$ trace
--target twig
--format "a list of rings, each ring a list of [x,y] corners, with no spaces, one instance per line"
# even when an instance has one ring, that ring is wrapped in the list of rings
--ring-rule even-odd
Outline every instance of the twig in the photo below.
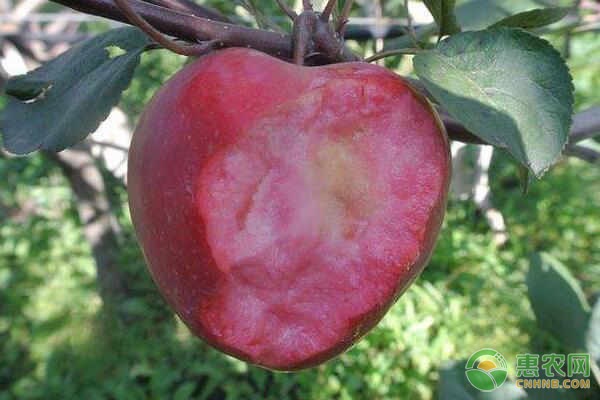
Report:
[[[580,141],[593,136],[592,132],[599,132],[600,126],[600,107],[593,107],[574,115],[573,120],[574,122],[569,134],[569,142],[564,151],[565,155],[577,157],[591,163],[596,163],[599,161],[600,153],[590,148],[575,144]],[[456,141],[474,144],[488,144],[465,128],[462,124],[455,120],[444,111],[438,107],[438,111],[441,117],[447,132],[449,138]],[[415,84],[415,80],[410,80],[412,86],[424,95],[429,96],[422,89],[419,84]]]
[[[354,0],[346,0],[344,4],[338,20],[336,26],[336,30],[341,37],[344,37],[344,31],[349,19],[349,17]]]
[[[175,53],[186,56],[199,56],[206,53],[214,48],[216,41],[210,41],[202,44],[186,45],[181,45],[169,39],[162,33],[156,29],[138,14],[136,12],[130,5],[128,0],[114,0],[117,5],[127,17],[131,23],[138,27],[156,42],[163,47],[172,51]]]
[[[129,148],[128,147],[119,145],[114,143],[96,140],[92,139],[88,137],[86,141],[91,145],[96,145],[102,147],[109,148],[120,151],[124,153],[128,153],[129,152]]]
[[[18,22],[22,20],[33,11],[42,5],[45,2],[42,0],[27,0],[17,4],[14,8],[9,14]]]
[[[579,145],[570,145],[565,150],[563,154],[576,157],[593,164],[600,162],[600,153],[590,148]]]
[[[600,135],[600,106],[595,106],[576,114],[574,118],[569,142],[574,144],[575,143]]]
[[[473,134],[469,131],[460,123],[453,119],[449,116],[442,112],[439,112],[441,118],[446,130],[449,139],[460,142],[480,145],[484,144],[488,144],[483,140]]]
[[[276,0],[277,3],[281,10],[293,21],[297,17],[297,13],[288,6],[284,1],[285,0]]]
[[[320,16],[320,19],[324,21],[329,21],[330,18],[332,14],[334,8],[337,4],[337,0],[328,0],[328,1],[322,12]]]
[[[414,55],[421,50],[417,48],[407,48],[405,49],[397,49],[379,52],[365,59],[365,62],[369,63],[386,57],[401,55]]]
[[[265,29],[274,31],[280,33],[284,32],[279,25],[276,24],[271,18],[267,16],[263,13],[257,8],[255,0],[236,0],[254,19],[256,23],[260,29]]]

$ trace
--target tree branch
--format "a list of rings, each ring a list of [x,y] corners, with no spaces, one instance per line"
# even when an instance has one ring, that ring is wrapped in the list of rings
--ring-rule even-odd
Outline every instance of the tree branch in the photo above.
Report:
[[[571,131],[570,140],[571,143],[576,143],[600,134],[600,106],[596,106],[590,108],[575,115]]]
[[[485,144],[489,144],[484,141],[478,137],[474,135],[469,131],[460,123],[455,120],[447,114],[441,109],[437,108],[446,129],[449,139],[465,143],[476,144],[480,145]]]
[[[600,133],[600,106],[587,109],[574,115],[573,122],[569,135],[569,143],[565,149],[564,154],[577,157],[592,163],[597,162],[599,154],[595,151],[584,146],[576,145],[576,143]],[[443,110],[438,107],[438,111],[446,128],[448,136],[451,140],[475,144],[489,144],[471,133],[462,124],[455,120]],[[414,87],[414,80],[411,81]]]
[[[600,153],[590,148],[584,146],[578,145],[571,145],[566,148],[564,152],[565,155],[572,156],[576,157],[593,164],[600,162]]]
[[[283,35],[257,29],[248,28],[232,24],[214,21],[158,6],[138,0],[130,0],[131,6],[137,13],[161,32],[185,40],[192,42],[215,40],[222,42],[224,46],[251,47],[266,53],[286,58],[291,58],[291,40],[289,35]],[[55,2],[85,13],[101,16],[128,24],[127,18],[111,0],[52,0]]]
[[[290,35],[250,28],[203,18],[158,6],[138,0],[129,0],[133,10],[157,29],[162,32],[178,38],[192,42],[207,41],[216,41],[220,47],[249,47],[281,58],[288,59],[292,58],[292,41]],[[111,0],[52,0],[55,2],[88,14],[92,14],[127,23],[127,19],[116,5]],[[334,53],[328,52],[328,49],[316,49],[330,62],[356,61],[360,59],[348,50]]]

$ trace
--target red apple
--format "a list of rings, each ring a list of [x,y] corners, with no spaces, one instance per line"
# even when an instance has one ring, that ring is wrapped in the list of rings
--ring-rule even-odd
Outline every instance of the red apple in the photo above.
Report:
[[[129,200],[133,222],[151,274],[167,301],[194,333],[222,351],[249,362],[276,370],[293,370],[313,366],[341,353],[371,329],[423,268],[429,258],[443,218],[450,173],[449,145],[444,129],[431,105],[398,76],[378,66],[358,62],[316,67],[297,66],[249,49],[229,49],[201,58],[177,73],[157,94],[147,108],[134,135],[129,160]]]

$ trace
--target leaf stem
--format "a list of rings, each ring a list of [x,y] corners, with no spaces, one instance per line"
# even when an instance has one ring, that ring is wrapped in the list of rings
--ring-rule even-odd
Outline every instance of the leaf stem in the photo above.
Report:
[[[363,60],[368,63],[384,58],[392,56],[403,55],[412,55],[416,54],[422,50],[418,48],[407,48],[403,49],[396,49],[384,51],[375,54]]]

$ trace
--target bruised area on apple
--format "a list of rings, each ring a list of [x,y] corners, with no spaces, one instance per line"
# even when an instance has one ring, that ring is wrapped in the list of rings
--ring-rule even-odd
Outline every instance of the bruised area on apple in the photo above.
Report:
[[[229,49],[201,58],[177,73],[157,94],[147,108],[134,135],[129,162],[129,200],[133,222],[150,271],[162,294],[191,330],[218,349],[252,363],[281,371],[310,367],[341,353],[374,326],[406,287],[420,273],[430,255],[443,218],[450,173],[450,157],[446,135],[430,105],[397,76],[383,68],[361,62],[318,67],[299,67],[249,49]]]

